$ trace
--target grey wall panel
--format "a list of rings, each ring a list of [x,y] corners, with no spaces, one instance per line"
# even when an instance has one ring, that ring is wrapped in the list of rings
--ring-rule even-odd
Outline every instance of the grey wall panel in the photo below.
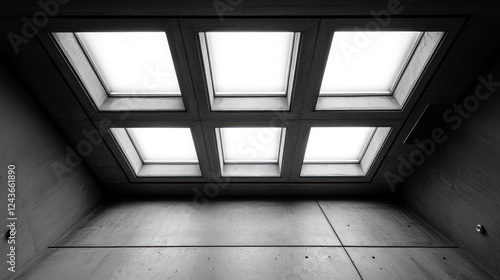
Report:
[[[438,147],[437,152],[427,159],[425,164],[416,171],[407,181],[401,190],[400,195],[414,211],[439,228],[459,243],[466,253],[472,256],[487,269],[500,278],[500,250],[500,235],[500,226],[498,222],[500,215],[500,174],[498,169],[500,165],[500,95],[500,64],[498,60],[490,71],[483,74],[485,80],[491,79],[491,97],[478,103],[478,109],[467,113],[469,119],[462,119],[463,124],[459,127],[456,117],[450,125],[456,125],[457,130],[449,134],[449,139]],[[480,234],[475,231],[476,224],[483,224],[486,230],[485,234]],[[465,97],[473,105],[472,97],[475,91],[474,86]],[[488,88],[483,85],[479,92],[484,94],[488,93]]]
[[[22,38],[21,42],[17,47],[17,53],[7,35],[0,37],[0,52],[9,69],[21,84],[36,104],[39,107],[49,120],[84,120],[88,118],[87,115],[64,79],[37,37],[29,38],[24,37],[22,30],[24,24],[21,20],[7,21],[4,19],[0,19],[0,32],[14,36],[16,35]]]
[[[0,203],[1,207],[0,218],[2,222],[2,238],[0,242],[0,251],[5,252],[12,244],[8,244],[3,237],[7,228],[3,224],[7,219],[8,215],[7,186],[7,166],[13,163],[16,167],[16,215],[17,219],[16,252],[16,268],[18,272],[23,269],[42,252],[49,244],[53,242],[97,205],[102,200],[102,194],[94,179],[82,164],[68,167],[65,161],[68,154],[65,143],[43,115],[29,99],[24,91],[6,69],[0,64]],[[1,253],[0,279],[13,276],[7,269],[7,253]]]

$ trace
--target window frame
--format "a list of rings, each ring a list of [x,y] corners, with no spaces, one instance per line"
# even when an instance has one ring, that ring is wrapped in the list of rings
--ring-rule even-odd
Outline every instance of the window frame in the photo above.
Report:
[[[385,160],[388,152],[401,129],[403,122],[396,120],[387,120],[373,119],[369,120],[363,119],[337,119],[335,120],[302,120],[300,125],[296,147],[294,151],[296,155],[295,160],[293,164],[291,180],[293,182],[362,182],[369,182],[374,178],[377,171]],[[363,163],[331,164],[333,163],[304,163],[305,151],[307,147],[310,131],[312,127],[367,127],[384,128],[382,129],[377,129],[378,133],[376,132],[368,145],[368,148],[361,160],[362,162],[367,153],[371,153],[369,158],[366,158]],[[374,142],[377,137],[378,139]]]
[[[222,133],[222,128],[234,128],[234,126],[224,126],[222,127],[215,127],[214,130],[216,141],[218,159],[222,178],[223,177],[281,177],[283,166],[283,156],[287,134],[287,127],[277,127],[281,129],[278,150],[278,157],[276,162],[253,161],[227,162],[224,157],[224,149]],[[253,126],[256,128],[266,128],[266,126]],[[244,128],[249,128],[245,126]]]
[[[202,183],[242,183],[242,187],[254,183],[277,183],[273,186],[287,187],[289,183],[302,183],[306,188],[311,183],[324,183],[320,187],[331,188],[333,183],[368,183],[374,180],[374,175],[390,158],[385,158],[395,139],[403,124],[408,121],[408,116],[415,103],[445,55],[463,22],[463,19],[432,19],[432,23],[426,23],[427,19],[392,18],[391,26],[394,30],[405,30],[411,26],[427,31],[446,30],[446,37],[441,41],[438,49],[403,109],[390,111],[376,110],[332,111],[315,111],[316,96],[310,94],[308,80],[315,73],[313,55],[324,35],[319,34],[316,39],[319,23],[333,20],[325,17],[312,19],[262,18],[257,19],[227,18],[221,23],[218,18],[203,19],[199,18],[160,19],[156,18],[141,19],[135,18],[107,19],[54,19],[46,29],[38,35],[49,56],[62,74],[59,78],[62,90],[69,85],[68,93],[76,98],[68,97],[67,104],[71,105],[80,103],[83,108],[82,112],[75,112],[74,117],[80,119],[86,112],[86,129],[100,128],[108,118],[112,123],[110,127],[132,127],[191,126],[201,169],[201,177],[138,177],[118,146],[112,134],[108,131],[101,132],[106,144],[96,148],[100,160],[105,159],[105,163],[98,162],[96,170],[105,165],[105,172],[116,172],[108,177],[120,184],[129,182],[134,183],[177,183],[178,188],[188,185],[183,183],[197,182]],[[50,34],[52,32],[75,32],[88,30],[107,31],[127,31],[134,30],[167,32],[167,36],[172,36],[181,40],[171,45],[173,58],[181,61],[178,65],[187,75],[178,74],[178,79],[183,79],[184,83],[178,83],[183,93],[181,102],[185,105],[185,111],[169,111],[162,107],[154,110],[141,108],[131,110],[126,106],[111,111],[101,110],[95,105],[82,81]],[[297,30],[301,32],[301,46],[298,64],[297,77],[289,111],[280,111],[211,111],[205,91],[199,53],[198,51],[191,52],[196,44],[196,31],[198,27],[204,30],[233,30],[246,26],[253,31],[256,26],[261,26],[262,30]],[[389,137],[366,176],[350,177],[300,177],[301,161],[305,127],[324,125],[331,125],[392,127]],[[224,177],[220,175],[215,136],[211,130],[216,127],[237,125],[244,126],[267,126],[271,125],[287,127],[287,134],[280,177]],[[349,19],[350,27],[359,26],[374,19]],[[159,184],[139,184],[156,188]],[[183,84],[192,90],[183,91]],[[75,135],[81,131],[71,128],[75,131]],[[128,114],[126,118],[122,118],[124,114]],[[377,177],[382,175],[379,171]],[[186,44],[184,49],[183,40]]]
[[[307,98],[305,102],[304,110],[302,115],[307,119],[323,119],[338,115],[347,115],[353,112],[365,115],[371,115],[375,112],[381,116],[402,112],[407,115],[418,99],[424,90],[426,85],[444,57],[458,31],[457,24],[458,20],[454,19],[434,18],[430,19],[408,18],[391,18],[391,25],[383,26],[372,18],[363,18],[359,19],[323,19],[319,30],[307,88]],[[324,96],[319,94],[333,36],[335,31],[361,31],[415,31],[424,32],[409,62],[402,74],[398,79],[399,88],[390,96]],[[414,56],[417,51],[428,54],[422,62]],[[412,61],[419,67],[416,71],[407,71]],[[406,80],[402,83],[402,79]]]
[[[218,98],[254,98],[275,97],[279,98],[286,97],[287,101],[291,100],[293,90],[293,86],[296,75],[296,70],[300,40],[300,32],[292,32],[292,41],[289,59],[287,65],[287,75],[285,83],[285,92],[282,94],[269,93],[251,94],[238,94],[236,93],[222,94],[215,92],[215,82],[213,78],[214,76],[212,66],[214,63],[211,58],[208,42],[207,34],[214,31],[206,31],[198,33],[203,63],[203,68],[207,85],[208,94],[210,94],[210,100],[214,100]],[[211,106],[215,106],[213,102]],[[232,32],[238,32],[237,30]],[[247,31],[242,31],[243,33]]]
[[[190,73],[182,40],[182,36],[176,19],[150,19],[131,18],[127,19],[80,19],[74,20],[54,19],[44,32],[39,33],[39,37],[75,94],[87,112],[94,116],[126,111],[133,115],[141,115],[145,112],[153,112],[183,118],[187,117],[192,119],[199,118],[196,111],[197,105]],[[109,95],[99,75],[76,38],[77,32],[164,32],[167,38],[180,90],[182,96],[162,95],[135,96]]]
[[[203,131],[201,124],[196,122],[190,121],[136,121],[129,120],[125,121],[114,121],[110,127],[104,131],[103,136],[104,140],[108,145],[115,156],[118,162],[131,182],[203,182],[209,180],[210,176],[209,158],[205,146]],[[176,128],[188,128],[190,129],[198,160],[197,163],[182,162],[168,163],[150,163],[144,162],[142,157],[140,157],[138,148],[133,144],[132,139],[126,131],[126,128],[135,128],[133,127]]]
[[[301,112],[304,96],[307,76],[314,47],[319,20],[309,19],[228,19],[222,21],[215,19],[181,19],[180,23],[189,60],[195,83],[195,88],[200,104],[200,113],[201,117],[216,116],[224,116],[236,112],[252,114],[270,114],[274,111],[287,111],[297,114]],[[205,72],[205,65],[209,64],[203,52],[203,45],[200,41],[200,33],[209,32],[225,32],[223,31],[242,32],[250,31],[255,32],[289,32],[300,33],[297,49],[297,56],[293,80],[289,79],[289,86],[290,92],[285,96],[215,96],[210,74]]]
[[[367,175],[374,161],[384,146],[387,139],[391,131],[392,127],[376,127],[372,136],[371,134],[370,140],[366,146],[366,149],[358,162],[309,162],[303,161],[301,170],[300,177],[363,177]]]

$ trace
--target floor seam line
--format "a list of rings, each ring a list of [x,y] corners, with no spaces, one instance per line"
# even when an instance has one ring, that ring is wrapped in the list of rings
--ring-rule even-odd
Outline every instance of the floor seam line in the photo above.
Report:
[[[180,246],[155,246],[150,246],[52,246],[46,247],[51,249],[68,248],[339,248],[343,246],[337,245],[284,245],[280,246],[272,245],[267,246],[267,245],[232,245],[224,246],[212,245],[190,246],[192,245]]]
[[[317,198],[315,196],[315,200],[317,204],[324,216],[331,228],[333,232],[339,241],[346,254],[353,265],[359,276],[361,280],[363,280],[363,278],[359,270],[352,259],[345,246],[344,246],[342,241],[336,232],[334,228],[323,209],[320,204]]]
[[[57,249],[60,248],[288,248],[338,248],[342,247],[347,248],[412,248],[433,249],[434,248],[438,249],[441,248],[458,249],[461,247],[457,246],[379,246],[373,245],[369,246],[363,245],[299,245],[168,245],[164,246],[158,245],[121,245],[111,246],[89,245],[68,245],[64,246],[48,246],[47,248]]]

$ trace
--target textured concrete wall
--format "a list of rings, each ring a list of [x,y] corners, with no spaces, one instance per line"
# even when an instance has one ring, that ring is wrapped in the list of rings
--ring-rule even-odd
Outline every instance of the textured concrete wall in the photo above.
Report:
[[[436,153],[427,159],[424,165],[418,168],[415,172],[402,187],[400,195],[412,209],[458,242],[465,252],[478,261],[486,270],[500,278],[500,222],[500,85],[500,61],[497,61],[489,71],[483,74],[483,83],[479,82],[469,91],[469,95],[464,98],[468,103],[461,118],[455,113],[449,113],[449,124],[457,129],[450,133],[447,141],[439,146]],[[476,105],[472,96],[477,88],[479,93],[486,95],[490,91],[492,96],[481,101]],[[480,234],[475,231],[476,224],[482,224],[486,230],[486,234]],[[467,110],[477,107],[477,110]]]
[[[44,249],[54,242],[67,230],[74,224],[78,222],[101,202],[103,196],[97,184],[83,165],[68,165],[66,144],[44,116],[31,101],[26,93],[4,66],[0,65],[0,203],[0,227],[2,236],[0,242],[0,279],[6,279],[14,276],[7,269],[7,254],[10,250],[10,246],[5,238],[8,213],[8,196],[7,179],[8,165],[15,164],[16,180],[15,204],[16,230],[16,271],[20,271],[43,253]],[[49,99],[51,93],[46,91]]]

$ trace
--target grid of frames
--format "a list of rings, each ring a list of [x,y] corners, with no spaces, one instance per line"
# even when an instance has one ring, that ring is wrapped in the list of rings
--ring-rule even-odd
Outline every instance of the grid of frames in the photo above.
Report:
[[[229,180],[235,182],[369,182],[377,171],[410,111],[450,45],[456,31],[456,22],[451,19],[424,20],[420,19],[393,19],[389,26],[378,25],[373,31],[373,19],[224,19],[153,19],[77,19],[58,19],[40,38],[95,124],[131,182],[195,182]]]

